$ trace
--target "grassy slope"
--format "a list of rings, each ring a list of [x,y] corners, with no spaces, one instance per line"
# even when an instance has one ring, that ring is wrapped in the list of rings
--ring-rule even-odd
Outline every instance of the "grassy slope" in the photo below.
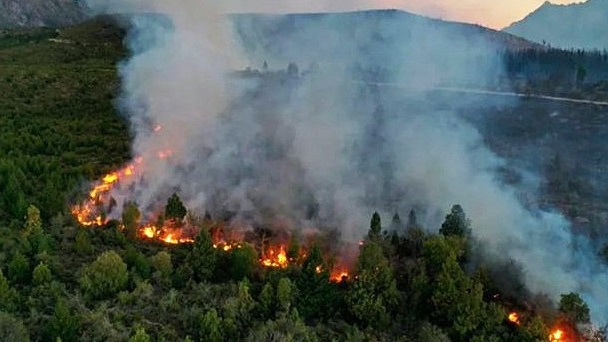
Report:
[[[48,29],[14,30],[0,34],[0,171],[3,166],[12,170],[3,176],[6,183],[7,177],[20,180],[18,185],[27,203],[36,203],[47,215],[60,211],[65,204],[66,190],[74,187],[84,174],[89,178],[99,176],[111,166],[119,164],[129,157],[129,139],[125,121],[117,115],[113,104],[119,85],[115,66],[118,60],[123,57],[122,42],[123,32],[106,19],[97,19],[78,26],[60,30]],[[9,175],[15,171],[13,165],[21,172],[21,176]],[[8,217],[7,213],[0,209],[0,219]],[[4,180],[0,172],[0,185]]]

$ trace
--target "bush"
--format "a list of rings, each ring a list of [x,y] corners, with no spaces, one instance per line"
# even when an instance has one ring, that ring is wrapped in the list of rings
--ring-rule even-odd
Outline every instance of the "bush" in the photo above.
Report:
[[[127,266],[119,255],[113,251],[107,251],[98,257],[95,261],[85,268],[80,279],[80,285],[85,294],[93,298],[104,298],[115,294],[124,289],[128,281],[128,275]]]

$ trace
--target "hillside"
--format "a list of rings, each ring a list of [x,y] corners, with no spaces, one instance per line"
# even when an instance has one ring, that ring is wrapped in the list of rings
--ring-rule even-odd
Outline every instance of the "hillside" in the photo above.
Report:
[[[261,66],[266,59],[270,66],[285,65],[292,61],[306,68],[311,64],[318,64],[330,67],[375,69],[374,74],[366,76],[389,81],[394,74],[433,74],[433,79],[426,80],[436,83],[483,84],[496,83],[502,71],[502,61],[497,56],[505,50],[514,51],[542,49],[542,46],[508,34],[475,25],[436,20],[398,10],[374,10],[346,13],[275,15],[255,14],[233,15],[234,27],[250,59]],[[491,80],[472,79],[473,72],[465,70],[471,67],[497,72]],[[356,61],[350,65],[345,64],[345,60],[353,61],[353,55]],[[424,66],[432,66],[433,70],[427,70]],[[463,68],[452,68],[460,64]]]
[[[73,24],[82,21],[85,17],[84,11],[78,0],[0,0],[0,28],[21,27],[43,27],[41,26],[54,27],[63,26]]]
[[[300,230],[281,219],[278,225],[240,226],[212,214],[199,217],[175,195],[168,198],[157,223],[162,231],[138,231],[146,209],[130,202],[120,217],[95,227],[81,226],[68,207],[88,195],[89,181],[107,175],[99,185],[116,185],[117,170],[130,159],[129,124],[115,109],[120,87],[116,64],[127,56],[122,44],[125,32],[110,18],[98,18],[73,27],[7,30],[0,35],[0,228],[0,341],[215,341],[542,341],[556,334],[568,340],[580,340],[578,326],[591,320],[589,308],[599,305],[571,292],[552,304],[546,295],[532,296],[524,286],[525,272],[513,259],[477,261],[482,242],[470,235],[484,228],[468,209],[455,204],[449,212],[438,213],[443,223],[426,224],[423,207],[395,207],[388,217],[365,212],[366,219],[357,223],[365,234],[343,246],[336,230]],[[406,130],[429,115],[429,122],[441,125],[449,113],[465,115],[503,156],[524,165],[536,155],[532,149],[545,137],[545,125],[560,124],[559,134],[571,132],[570,123],[546,111],[561,110],[564,119],[577,120],[578,108],[552,108],[532,99],[534,107],[505,107],[503,98],[431,92],[422,97],[397,87],[381,88],[354,78],[360,92],[346,112],[344,125],[374,113],[374,125],[362,127],[361,135],[385,127],[370,136],[371,154],[364,145],[351,147],[372,163],[365,174],[385,177],[381,170],[392,166],[382,160],[386,146],[383,132]],[[283,148],[293,142],[287,107],[306,86],[308,75],[282,63],[281,58],[298,58],[293,47],[282,57],[276,49],[292,41],[309,54],[319,45],[325,53],[337,52],[347,41],[331,41],[339,36],[311,36],[305,43],[301,23],[319,20],[314,16],[271,17],[278,26],[264,25],[268,36],[249,46],[249,52],[271,62],[269,70],[244,73],[257,79],[223,116],[220,129],[244,127],[223,143],[239,142],[250,132],[257,138],[243,150],[269,152],[261,158],[280,158],[291,153]],[[358,23],[359,51],[370,51],[356,76],[386,77],[374,67],[398,65],[383,58],[404,31],[387,29],[385,20],[373,21],[378,12],[344,16],[340,34],[349,35],[347,25]],[[436,36],[459,39],[446,47],[432,46],[417,60],[459,45],[489,41],[495,54],[503,35],[477,27],[448,24],[466,32],[464,36],[435,32]],[[459,152],[446,143],[423,147],[422,153],[407,153],[408,146],[442,139],[437,135],[419,134],[399,145],[399,155],[426,155],[445,149],[458,157],[447,159],[453,169],[460,169]],[[162,230],[185,228],[192,228],[198,235],[183,243],[170,239]],[[270,174],[291,174],[289,167],[261,160]],[[547,156],[560,149],[561,135],[543,144]],[[309,127],[305,139],[313,141],[329,122]],[[276,182],[271,190],[282,200],[291,195]],[[341,100],[326,92],[316,104],[323,104]],[[334,55],[315,54],[320,63],[336,61]],[[236,178],[236,172],[221,170],[218,180]],[[564,149],[565,160],[573,153],[583,156],[590,151]],[[384,54],[374,56],[369,47],[385,46]],[[442,161],[437,158],[426,172],[435,173]],[[412,41],[425,41],[427,37],[416,29]],[[407,201],[421,189],[397,195]],[[350,188],[370,178],[357,175]],[[480,190],[471,185],[474,191],[458,193],[465,199]],[[385,28],[376,36],[362,28]],[[320,15],[329,26],[336,15]],[[321,108],[316,112],[331,118],[332,111]],[[126,168],[120,177],[136,173],[136,168]],[[353,258],[348,266],[338,263],[345,256]],[[584,125],[580,134],[596,134]],[[241,19],[252,24],[259,16]],[[532,122],[526,110],[537,112]],[[570,139],[568,146],[577,146],[579,140]],[[342,134],[331,126],[330,136]],[[200,162],[208,153],[195,153]],[[254,127],[270,122],[262,131]],[[382,15],[404,16],[390,11]],[[203,177],[213,182],[214,173]],[[236,149],[233,158],[243,159]],[[306,59],[294,59],[303,66]],[[499,205],[485,198],[489,206]],[[606,114],[592,119],[603,121]],[[482,32],[482,41],[473,32]],[[602,336],[592,341],[606,342]],[[448,129],[461,131],[455,124]],[[507,120],[509,130],[501,129]]]
[[[516,22],[504,29],[504,31],[539,43],[545,43],[555,47],[570,49],[576,49],[599,50],[608,49],[608,7],[608,0],[589,0],[583,3],[567,5],[557,5],[546,2],[536,10],[520,21]]]

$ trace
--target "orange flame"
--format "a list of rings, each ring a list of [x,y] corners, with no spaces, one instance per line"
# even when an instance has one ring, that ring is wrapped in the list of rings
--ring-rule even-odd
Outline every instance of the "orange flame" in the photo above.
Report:
[[[330,279],[332,282],[339,283],[340,283],[348,279],[349,277],[349,273],[346,271],[335,271],[330,275]]]
[[[263,266],[270,267],[279,268],[283,268],[287,267],[289,263],[287,257],[284,246],[280,246],[278,249],[274,248],[269,248],[266,254],[260,261]]]
[[[556,329],[550,334],[549,339],[549,341],[552,342],[563,342],[566,340],[563,340],[564,334],[562,330],[560,329]]]
[[[511,312],[508,316],[508,320],[513,323],[517,325],[521,325],[520,324],[519,314],[516,312]]]
[[[150,226],[145,226],[141,228],[140,229],[141,235],[142,235],[150,239],[152,239],[156,237],[157,230],[155,226],[149,225]]]

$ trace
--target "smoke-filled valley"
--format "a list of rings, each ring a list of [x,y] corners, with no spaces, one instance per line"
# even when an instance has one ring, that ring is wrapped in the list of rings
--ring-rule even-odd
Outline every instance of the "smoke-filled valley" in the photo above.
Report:
[[[84,252],[91,264],[82,269],[78,281],[86,303],[73,299],[66,304],[74,313],[117,294],[119,305],[131,305],[144,291],[163,294],[162,304],[173,315],[181,315],[175,303],[196,302],[176,328],[160,328],[143,319],[131,332],[112,327],[115,340],[152,332],[154,340],[179,340],[188,335],[200,340],[264,339],[273,334],[280,340],[370,340],[443,340],[602,341],[601,331],[594,328],[608,322],[608,270],[599,253],[604,243],[606,219],[603,145],[608,107],[599,100],[594,104],[516,96],[523,81],[534,92],[547,86],[542,79],[526,80],[521,71],[537,62],[526,61],[525,52],[554,53],[525,40],[476,26],[441,22],[395,11],[377,11],[337,14],[266,15],[254,14],[223,15],[220,6],[196,2],[170,3],[134,1],[89,2],[93,9],[104,14],[124,13],[116,21],[125,28],[129,56],[118,65],[121,84],[114,105],[131,127],[131,159],[94,183],[88,197],[71,203],[76,224],[95,227],[81,231],[72,224],[60,245],[86,240],[85,235],[114,243],[133,274],[114,290],[97,286],[100,258],[117,259],[104,246],[100,257]],[[601,89],[600,76],[580,77],[580,69],[569,65],[579,74],[559,80],[559,96],[580,98],[581,89]],[[220,292],[232,286],[234,306],[203,303],[212,291]],[[91,316],[79,322],[79,340],[93,335]],[[169,255],[170,272],[159,266],[161,252]],[[66,332],[44,331],[37,335],[65,338]],[[582,308],[582,316],[573,316],[572,301]],[[180,299],[170,298],[173,287],[181,288]],[[248,257],[250,243],[253,265],[238,264]],[[43,251],[40,242],[30,243],[30,250]],[[144,263],[158,272],[139,270]],[[36,213],[28,210],[27,227]]]

